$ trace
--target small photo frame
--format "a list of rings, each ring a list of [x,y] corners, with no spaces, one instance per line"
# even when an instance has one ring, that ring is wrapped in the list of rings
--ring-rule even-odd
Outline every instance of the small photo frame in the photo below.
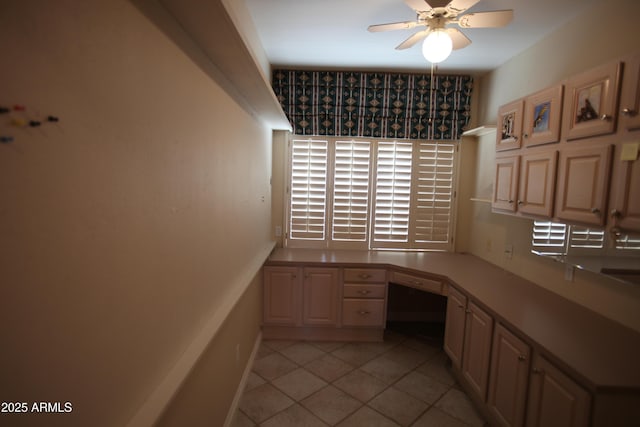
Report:
[[[558,85],[533,94],[526,98],[525,103],[524,132],[523,130],[524,146],[530,146],[558,142],[560,138],[560,128],[562,112],[563,85]]]
[[[499,151],[520,148],[521,144],[523,107],[525,101],[519,100],[504,105],[499,108],[498,115],[498,124],[497,122],[498,131],[496,137],[496,151]]]
[[[607,134],[615,131],[617,113],[616,108],[619,90],[621,66],[619,62],[612,62],[580,74],[569,79],[566,84],[564,106],[563,138],[571,140]]]

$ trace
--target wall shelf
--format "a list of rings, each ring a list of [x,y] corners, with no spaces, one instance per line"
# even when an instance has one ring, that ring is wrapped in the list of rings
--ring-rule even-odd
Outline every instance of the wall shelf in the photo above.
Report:
[[[497,127],[496,125],[484,125],[466,131],[462,133],[462,136],[476,136],[474,137],[480,136],[491,133],[496,131]]]

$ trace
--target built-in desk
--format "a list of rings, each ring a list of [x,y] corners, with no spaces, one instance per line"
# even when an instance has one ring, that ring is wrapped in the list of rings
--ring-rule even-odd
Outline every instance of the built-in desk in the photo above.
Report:
[[[391,275],[395,272],[420,275],[425,274],[457,289],[490,314],[498,325],[502,325],[527,342],[534,351],[555,364],[595,395],[604,392],[610,397],[612,393],[626,396],[622,405],[637,406],[640,401],[640,334],[520,277],[516,276],[472,255],[464,254],[428,252],[350,251],[275,249],[265,265],[276,266],[383,268]],[[610,413],[606,411],[591,415],[599,420]],[[637,418],[632,418],[627,425],[636,425]],[[621,404],[615,404],[611,407],[619,408]],[[639,410],[634,410],[635,417]],[[592,422],[593,426],[601,423]]]

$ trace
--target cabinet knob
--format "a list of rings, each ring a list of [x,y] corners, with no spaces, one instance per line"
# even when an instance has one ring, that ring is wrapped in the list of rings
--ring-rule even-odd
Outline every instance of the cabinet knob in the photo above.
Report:
[[[637,115],[637,111],[634,110],[629,108],[623,108],[622,111],[623,115],[628,116],[633,116]]]
[[[528,133],[524,133],[523,136],[524,138],[528,138],[529,137]]]
[[[514,200],[510,199],[508,201],[509,204],[513,204],[514,202]]]
[[[293,278],[295,279],[297,276],[296,274],[293,274],[292,277]]]
[[[612,209],[610,214],[611,216],[611,218],[619,218],[621,217],[621,213],[620,211],[616,209]]]
[[[464,307],[464,305],[458,305],[458,308],[463,309]]]
[[[517,203],[520,207],[522,205],[525,203],[521,200],[518,200]]]
[[[466,312],[465,313],[469,314],[473,312],[472,311],[468,309],[464,311]]]
[[[372,292],[368,290],[359,290],[358,293],[362,295],[366,295]]]
[[[542,369],[538,368],[533,368],[532,372],[537,375],[545,374],[544,373],[544,371]]]
[[[365,273],[361,274],[358,276],[362,279],[367,279],[371,277],[371,275],[367,274],[363,274]]]
[[[357,312],[359,313],[357,314],[362,315],[367,315],[371,313],[369,311],[361,310]]]
[[[410,283],[417,286],[421,286],[423,282],[415,280],[411,280]]]
[[[600,210],[598,208],[594,207],[592,208],[591,209],[591,213],[598,215],[600,214]]]
[[[603,114],[603,116],[602,114],[600,118],[601,120],[602,121],[607,121],[611,120],[612,116],[607,114]]]
[[[526,360],[526,356],[524,355],[519,355],[518,358],[519,361],[524,361]]]

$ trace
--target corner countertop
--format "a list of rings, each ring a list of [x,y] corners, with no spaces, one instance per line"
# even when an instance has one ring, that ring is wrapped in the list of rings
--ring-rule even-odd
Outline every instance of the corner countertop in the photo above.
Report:
[[[640,333],[620,324],[548,290],[472,255],[459,253],[378,251],[283,249],[274,249],[265,265],[348,266],[369,267],[378,266],[390,269],[401,269],[438,276],[461,290],[492,313],[496,319],[531,342],[553,361],[560,364],[595,392],[603,392],[615,389],[631,389],[640,390],[640,370],[637,365],[640,360]]]

